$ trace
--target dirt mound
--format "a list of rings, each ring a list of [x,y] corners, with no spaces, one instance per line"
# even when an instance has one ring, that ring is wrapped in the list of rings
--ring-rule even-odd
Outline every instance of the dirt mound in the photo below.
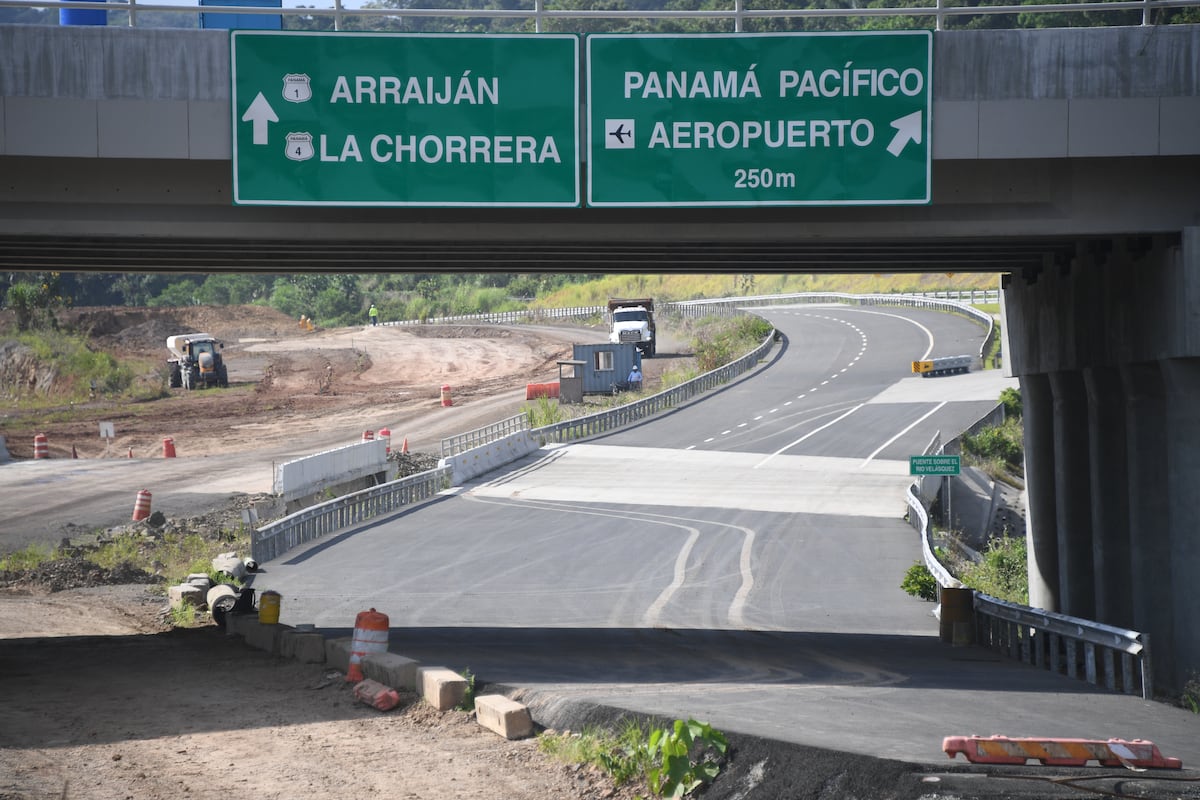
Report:
[[[104,568],[82,557],[71,557],[44,562],[35,568],[28,570],[0,572],[0,587],[36,588],[48,592],[57,592],[71,589],[134,584],[147,584],[159,581],[158,577],[127,563],[120,564],[113,568]]]
[[[264,306],[243,305],[218,307],[205,306],[167,307],[86,307],[59,311],[58,318],[61,327],[90,336],[99,347],[166,356],[165,343],[167,336],[181,333],[206,332],[230,344],[244,338],[277,337],[298,328],[297,322],[280,312]]]

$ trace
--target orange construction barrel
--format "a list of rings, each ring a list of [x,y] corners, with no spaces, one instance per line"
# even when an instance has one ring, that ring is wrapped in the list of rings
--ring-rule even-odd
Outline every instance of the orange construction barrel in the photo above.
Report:
[[[390,446],[391,432],[389,428],[384,427],[379,430],[377,434],[378,438],[385,441],[385,454],[390,454],[391,451]]]
[[[370,430],[366,430],[362,432],[361,441],[363,442],[374,441],[374,432]]]
[[[139,521],[148,518],[151,514],[151,503],[152,495],[148,490],[142,489],[137,494],[132,517],[132,521]]]
[[[441,407],[448,407],[452,406],[451,393],[451,389],[450,385],[446,384],[441,386]]]
[[[48,447],[48,439],[45,434],[39,433],[34,436],[33,455],[34,459],[45,459],[49,458]]]
[[[389,617],[373,608],[371,610],[357,613],[346,680],[353,682],[363,681],[364,677],[361,668],[361,661],[366,655],[387,652],[388,643]]]
[[[163,437],[163,458],[176,458],[176,453],[173,438],[169,437]]]

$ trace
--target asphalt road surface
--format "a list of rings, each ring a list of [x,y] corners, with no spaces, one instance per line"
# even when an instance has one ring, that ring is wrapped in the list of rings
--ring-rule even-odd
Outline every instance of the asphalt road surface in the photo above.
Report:
[[[949,439],[991,408],[1006,381],[993,372],[925,379],[910,375],[911,360],[979,351],[981,329],[962,318],[925,312],[805,307],[762,310],[787,337],[758,370],[703,399],[615,434],[544,450],[415,509],[331,537],[268,564],[256,587],[282,592],[284,623],[307,623],[349,635],[356,612],[373,606],[391,617],[391,650],[427,663],[471,670],[481,681],[518,687],[546,721],[571,703],[596,703],[665,716],[703,718],[724,729],[792,743],[943,765],[942,737],[968,734],[1153,739],[1167,755],[1200,764],[1200,717],[1004,661],[982,650],[940,643],[931,607],[898,589],[904,571],[920,557],[917,535],[903,520],[908,455],[920,453],[937,431]]]

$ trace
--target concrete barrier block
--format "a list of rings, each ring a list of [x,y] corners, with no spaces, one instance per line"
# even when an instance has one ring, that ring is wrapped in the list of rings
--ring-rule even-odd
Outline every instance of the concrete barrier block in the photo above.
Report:
[[[196,585],[186,583],[169,587],[168,594],[170,603],[173,608],[178,608],[185,605],[197,608],[204,606],[206,590]]]
[[[417,673],[419,662],[397,654],[389,653],[373,653],[363,657],[361,664],[364,675],[368,678],[394,688],[401,688],[411,691],[416,689]]]
[[[277,624],[263,624],[258,621],[256,616],[247,615],[246,620],[241,624],[243,637],[248,645],[273,654],[279,654],[279,640],[281,633],[285,630],[292,630],[289,626]]]
[[[279,643],[279,652],[281,656],[304,663],[326,663],[326,648],[324,635],[310,631],[299,631],[288,628],[280,632]]]
[[[533,734],[533,722],[528,709],[525,705],[501,695],[482,695],[475,698],[476,717],[480,725],[510,740],[528,737]]]
[[[352,636],[325,640],[325,660],[329,666],[344,673],[348,672],[352,645]]]
[[[423,699],[439,711],[446,711],[452,709],[462,703],[467,691],[467,681],[462,676],[447,668],[441,667],[418,667],[417,678],[418,689]]]

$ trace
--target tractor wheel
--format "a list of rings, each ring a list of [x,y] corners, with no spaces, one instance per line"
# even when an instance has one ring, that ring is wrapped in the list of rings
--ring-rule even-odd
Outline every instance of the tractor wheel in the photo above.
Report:
[[[182,373],[178,363],[171,366],[168,382],[170,388],[180,388],[182,385]]]
[[[186,383],[186,388],[190,390],[196,389],[200,384],[200,374],[198,366],[193,365],[188,371]]]
[[[229,384],[226,366],[222,363],[217,370],[217,385],[222,388],[227,388]]]

